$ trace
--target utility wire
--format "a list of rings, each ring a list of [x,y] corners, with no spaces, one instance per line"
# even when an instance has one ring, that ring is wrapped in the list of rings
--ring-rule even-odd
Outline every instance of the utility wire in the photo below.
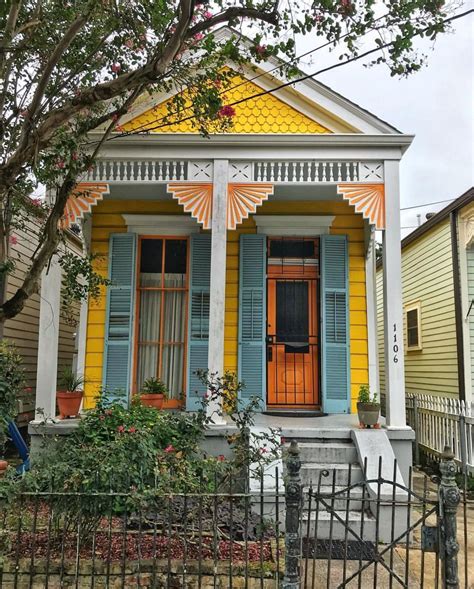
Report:
[[[299,78],[281,84],[272,89],[259,92],[251,96],[240,99],[229,104],[228,106],[235,106],[262,96],[275,92],[279,90],[314,77],[318,75],[356,61],[394,45],[395,41],[390,41],[349,59],[332,65],[312,73],[304,75]],[[195,114],[172,122],[168,122],[158,125],[146,128],[147,132],[188,121],[196,118]],[[443,23],[448,23],[473,13],[474,9],[470,9],[462,13],[444,19]],[[141,131],[131,131],[110,137],[109,141],[114,139],[139,133]],[[416,37],[427,31],[429,27],[424,28],[410,37],[407,35],[401,39],[406,39]]]
[[[449,202],[455,200],[455,198],[449,198],[451,199],[447,199],[439,201],[421,204],[422,205],[416,205],[408,207],[401,208],[400,210],[409,210],[413,209],[418,208],[440,204],[447,202]]]

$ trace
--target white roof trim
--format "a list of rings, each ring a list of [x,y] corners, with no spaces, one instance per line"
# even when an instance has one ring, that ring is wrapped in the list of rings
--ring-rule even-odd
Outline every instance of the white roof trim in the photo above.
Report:
[[[157,215],[135,214],[123,214],[122,216],[127,226],[127,232],[132,233],[136,233],[142,235],[172,235],[187,236],[200,231],[200,228],[195,219],[186,215]]]
[[[335,217],[326,215],[308,215],[304,216],[276,215],[252,215],[257,227],[257,233],[272,236],[303,236],[310,237],[328,234]]]

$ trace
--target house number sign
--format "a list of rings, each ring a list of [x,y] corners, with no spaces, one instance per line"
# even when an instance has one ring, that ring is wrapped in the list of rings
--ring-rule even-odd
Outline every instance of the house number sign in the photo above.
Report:
[[[397,328],[396,324],[393,324],[393,349],[392,347],[393,353],[393,361],[394,363],[398,363],[398,357],[399,347],[397,341]]]

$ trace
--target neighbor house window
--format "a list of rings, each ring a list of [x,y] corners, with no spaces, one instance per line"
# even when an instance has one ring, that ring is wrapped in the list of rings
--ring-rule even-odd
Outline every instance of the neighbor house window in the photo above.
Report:
[[[139,393],[145,379],[152,377],[160,378],[168,387],[170,399],[177,401],[182,398],[184,387],[188,282],[187,264],[188,260],[188,242],[186,238],[168,237],[146,237],[139,240],[139,250],[137,292],[136,363],[136,389]]]
[[[410,304],[405,307],[406,321],[406,328],[407,350],[422,350],[421,331],[421,302],[416,302]]]

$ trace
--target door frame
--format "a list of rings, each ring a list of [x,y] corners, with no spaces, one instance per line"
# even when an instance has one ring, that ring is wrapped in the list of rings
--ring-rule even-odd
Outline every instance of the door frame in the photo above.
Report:
[[[266,315],[265,319],[266,323],[265,334],[265,374],[266,392],[265,399],[266,407],[272,410],[280,410],[284,411],[293,408],[303,410],[321,410],[323,400],[322,381],[322,303],[321,261],[321,242],[320,235],[310,235],[306,234],[290,235],[285,234],[281,235],[273,235],[267,235],[266,244],[266,279],[265,283]],[[313,405],[308,405],[292,404],[286,405],[270,404],[269,399],[269,375],[267,349],[268,341],[269,304],[268,303],[269,290],[268,286],[269,280],[277,280],[277,277],[269,277],[270,241],[279,239],[293,240],[312,240],[318,243],[317,268],[316,277],[308,277],[308,280],[315,280],[315,287],[308,290],[313,291],[316,296],[315,309],[315,316],[317,324],[316,334],[317,340],[317,351],[316,355],[317,373],[316,377],[317,381],[317,403]],[[304,279],[302,275],[294,275],[295,280]]]

